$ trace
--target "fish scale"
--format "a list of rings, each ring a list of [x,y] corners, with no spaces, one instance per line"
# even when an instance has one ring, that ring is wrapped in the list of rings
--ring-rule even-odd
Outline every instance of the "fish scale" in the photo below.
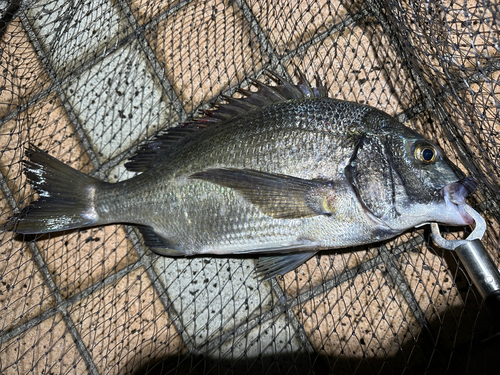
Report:
[[[13,220],[10,229],[22,233],[40,233],[114,223],[137,224],[147,246],[160,255],[177,256],[256,253],[261,256],[257,268],[264,279],[288,272],[321,250],[362,245],[391,238],[407,230],[430,221],[453,225],[468,225],[473,219],[464,211],[465,197],[477,187],[471,179],[459,179],[449,161],[438,147],[385,113],[369,106],[328,98],[323,85],[313,88],[301,74],[297,86],[271,73],[280,84],[271,87],[255,81],[258,92],[242,91],[244,98],[228,98],[196,121],[169,130],[141,148],[126,166],[129,170],[143,173],[114,185],[97,180],[72,169],[33,146],[27,151],[26,174],[41,196]]]

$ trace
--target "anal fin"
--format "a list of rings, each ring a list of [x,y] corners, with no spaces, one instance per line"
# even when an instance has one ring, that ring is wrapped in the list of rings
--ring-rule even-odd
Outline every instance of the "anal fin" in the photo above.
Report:
[[[145,244],[154,252],[159,255],[173,257],[186,256],[186,253],[184,251],[175,249],[172,243],[156,233],[151,227],[147,226],[137,226],[144,239]]]

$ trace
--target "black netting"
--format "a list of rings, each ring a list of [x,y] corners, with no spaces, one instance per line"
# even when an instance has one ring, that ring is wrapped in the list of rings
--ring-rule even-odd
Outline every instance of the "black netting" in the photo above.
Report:
[[[479,181],[479,189],[467,200],[486,220],[488,228],[482,241],[497,266],[500,216],[499,162],[500,96],[500,6],[491,1],[249,1],[48,0],[0,2],[0,224],[4,224],[36,197],[23,174],[21,161],[30,143],[85,173],[113,183],[134,176],[123,166],[141,144],[166,129],[188,120],[223,94],[232,95],[237,87],[251,88],[251,78],[266,80],[265,68],[295,80],[297,67],[312,81],[316,72],[323,78],[330,97],[368,104],[387,112],[435,142],[462,171]],[[497,374],[499,342],[495,336],[498,317],[491,319],[475,286],[456,254],[433,245],[428,226],[409,231],[393,240],[352,249],[324,251],[287,275],[262,283],[254,273],[256,258],[248,257],[163,258],[151,252],[134,226],[112,225],[85,230],[26,237],[0,231],[0,373],[5,374],[48,373],[136,374],[183,373],[384,374]],[[449,228],[448,238],[465,238],[469,228]]]

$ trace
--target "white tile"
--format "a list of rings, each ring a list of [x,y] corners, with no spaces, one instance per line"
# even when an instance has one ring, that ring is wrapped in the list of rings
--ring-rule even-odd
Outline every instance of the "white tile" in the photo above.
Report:
[[[202,353],[206,350],[204,346],[208,340],[218,340],[214,337],[228,333],[248,319],[256,317],[269,310],[273,303],[277,303],[278,297],[272,296],[269,284],[258,280],[254,272],[255,264],[251,259],[212,258],[208,257],[198,258],[178,258],[158,257],[154,263],[154,268],[160,280],[165,287],[176,311],[180,314],[180,318],[189,336],[193,338],[195,347],[199,348]],[[248,334],[253,338],[262,335],[257,346],[261,346],[273,340],[274,334],[272,329],[263,334],[264,329],[255,329]],[[240,356],[247,346],[242,340],[238,346],[232,349],[231,356]],[[286,330],[280,330],[279,336],[284,342],[288,342],[288,335]],[[219,350],[227,353],[230,343]],[[286,323],[280,321],[276,326],[282,326]],[[255,354],[260,350],[256,348]]]
[[[127,26],[126,21],[121,18],[117,9],[112,5],[112,1],[93,0],[76,2],[63,0],[45,0],[31,6],[28,11],[28,16],[46,53],[50,57],[52,65],[60,76],[65,74],[84,62],[102,53],[107,46],[112,46],[119,38],[123,36]]]
[[[162,94],[161,87],[149,64],[139,46],[134,44],[119,49],[114,53],[76,78],[63,88],[67,95],[68,101],[77,115],[81,124],[89,137],[94,150],[101,162],[105,162],[151,135],[157,130],[177,121],[177,116],[171,111]]]
[[[215,358],[237,358],[241,357],[252,358],[268,355],[278,355],[288,353],[296,353],[305,350],[304,345],[300,340],[298,335],[293,327],[286,319],[284,315],[280,315],[276,320],[271,320],[255,327],[246,334],[228,340],[209,355]]]

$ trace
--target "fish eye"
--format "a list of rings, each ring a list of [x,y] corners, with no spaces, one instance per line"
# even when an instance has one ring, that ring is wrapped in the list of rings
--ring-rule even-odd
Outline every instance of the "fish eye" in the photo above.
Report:
[[[436,160],[437,152],[435,147],[429,144],[423,143],[425,144],[419,144],[415,147],[414,154],[415,158],[425,164],[430,164],[434,162]]]

